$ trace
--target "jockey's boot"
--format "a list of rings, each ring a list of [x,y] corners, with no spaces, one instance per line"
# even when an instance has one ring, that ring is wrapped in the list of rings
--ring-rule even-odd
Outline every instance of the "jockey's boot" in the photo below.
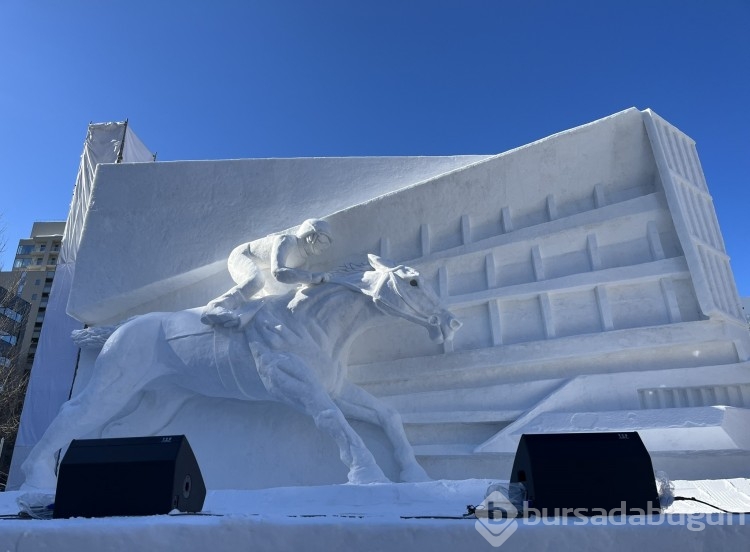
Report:
[[[209,302],[204,309],[201,318],[201,322],[207,325],[220,326],[227,328],[237,327],[240,323],[240,318],[238,312],[239,307],[246,302],[240,290],[236,286],[221,296]]]

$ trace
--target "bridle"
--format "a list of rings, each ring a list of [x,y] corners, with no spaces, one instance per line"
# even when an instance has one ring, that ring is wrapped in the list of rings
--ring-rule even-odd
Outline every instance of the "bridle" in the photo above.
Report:
[[[410,300],[398,291],[398,287],[395,285],[390,289],[403,303],[410,310],[405,312],[389,302],[383,297],[389,295],[383,293],[383,289],[388,281],[395,278],[395,271],[405,268],[402,266],[398,266],[394,268],[389,268],[382,272],[375,286],[373,294],[373,301],[377,308],[386,314],[399,317],[411,322],[426,326],[440,326],[440,318],[436,313],[426,314],[422,313]]]

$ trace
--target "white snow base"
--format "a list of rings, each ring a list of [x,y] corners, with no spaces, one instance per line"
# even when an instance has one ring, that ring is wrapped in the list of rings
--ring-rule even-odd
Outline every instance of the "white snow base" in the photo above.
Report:
[[[207,497],[203,512],[215,515],[167,515],[147,517],[51,520],[0,520],[0,550],[110,551],[155,550],[205,551],[270,550],[452,550],[495,550],[475,529],[476,519],[443,519],[439,516],[460,517],[466,510],[466,505],[482,503],[488,485],[497,481],[477,479],[462,481],[447,480],[410,484],[339,485],[311,487],[293,487],[247,491],[211,491]],[[518,519],[515,532],[499,547],[504,551],[521,550],[742,550],[750,538],[750,515],[721,513],[698,502],[675,502],[663,515],[647,519],[643,516],[591,518],[584,524],[580,518]],[[700,481],[675,481],[675,496],[692,496],[731,511],[750,512],[750,479]],[[17,511],[15,500],[22,492],[0,493],[0,512],[11,515]]]

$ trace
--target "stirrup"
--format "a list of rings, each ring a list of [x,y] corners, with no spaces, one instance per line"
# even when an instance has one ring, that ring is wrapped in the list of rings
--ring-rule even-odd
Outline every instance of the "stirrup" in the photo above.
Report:
[[[240,323],[240,318],[235,312],[220,305],[213,305],[205,308],[200,318],[202,323],[212,326],[220,326],[226,328],[230,328],[238,326]]]

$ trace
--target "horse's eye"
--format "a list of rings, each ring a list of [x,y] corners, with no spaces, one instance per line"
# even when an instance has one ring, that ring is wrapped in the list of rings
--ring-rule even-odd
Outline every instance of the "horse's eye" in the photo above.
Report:
[[[410,285],[414,287],[418,287],[418,281],[415,279],[413,279],[409,281]]]

